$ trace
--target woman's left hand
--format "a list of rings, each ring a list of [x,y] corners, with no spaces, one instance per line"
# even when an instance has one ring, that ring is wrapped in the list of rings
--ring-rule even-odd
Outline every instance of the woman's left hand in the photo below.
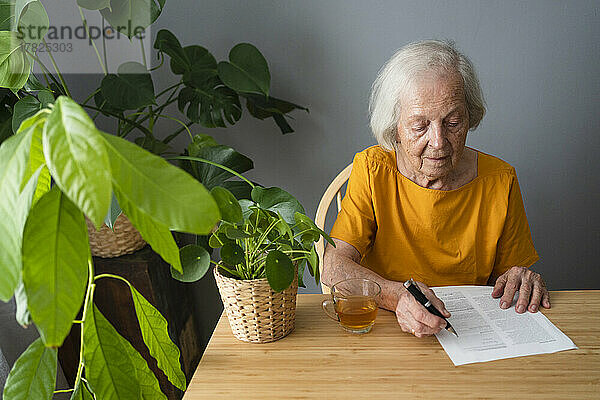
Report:
[[[527,309],[531,312],[537,312],[540,304],[546,308],[550,308],[549,294],[541,275],[524,267],[513,267],[497,279],[492,293],[492,297],[497,298],[501,296],[500,307],[506,309],[511,306],[515,293],[519,290],[519,295],[515,308],[517,313],[524,313]]]

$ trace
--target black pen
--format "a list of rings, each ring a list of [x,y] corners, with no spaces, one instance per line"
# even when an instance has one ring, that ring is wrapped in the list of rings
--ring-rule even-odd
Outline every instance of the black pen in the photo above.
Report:
[[[431,313],[443,319],[447,324],[445,329],[452,333],[458,337],[458,335],[454,329],[451,325],[441,313],[420,290],[412,278],[404,282],[404,287],[408,290],[411,295]]]

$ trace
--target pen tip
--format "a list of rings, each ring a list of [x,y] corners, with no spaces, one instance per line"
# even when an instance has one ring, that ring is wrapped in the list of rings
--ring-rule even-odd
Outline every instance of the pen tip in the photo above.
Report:
[[[451,326],[446,329],[453,334],[457,337],[458,337],[458,335],[456,331],[455,331],[453,327],[451,327]]]

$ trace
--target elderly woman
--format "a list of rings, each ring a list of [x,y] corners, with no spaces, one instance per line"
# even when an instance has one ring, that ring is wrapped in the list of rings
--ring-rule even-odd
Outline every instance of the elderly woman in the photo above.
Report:
[[[423,41],[404,46],[383,67],[373,86],[370,104],[370,125],[379,144],[356,154],[342,207],[330,234],[337,246],[325,250],[322,281],[330,286],[339,281],[353,277],[367,278],[379,283],[382,289],[378,302],[380,307],[395,311],[400,328],[419,337],[437,333],[447,325],[444,320],[430,313],[409,294],[402,283],[412,277],[435,306],[446,316],[450,314],[428,286],[495,284],[492,296],[499,299],[500,308],[511,308],[515,292],[520,292],[515,306],[518,313],[537,311],[540,305],[550,308],[548,292],[540,275],[528,269],[539,258],[533,246],[515,170],[511,165],[493,156],[465,146],[467,132],[477,127],[485,112],[481,88],[473,66],[467,57],[457,51],[451,43],[436,41]]]

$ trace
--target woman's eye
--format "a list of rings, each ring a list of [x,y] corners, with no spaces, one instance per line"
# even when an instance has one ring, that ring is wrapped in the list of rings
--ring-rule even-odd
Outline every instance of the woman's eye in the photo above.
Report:
[[[416,126],[418,127],[413,127],[413,130],[416,132],[424,132],[426,130],[426,126]]]
[[[457,122],[448,122],[447,126],[448,125],[450,127],[456,127],[461,123]]]

